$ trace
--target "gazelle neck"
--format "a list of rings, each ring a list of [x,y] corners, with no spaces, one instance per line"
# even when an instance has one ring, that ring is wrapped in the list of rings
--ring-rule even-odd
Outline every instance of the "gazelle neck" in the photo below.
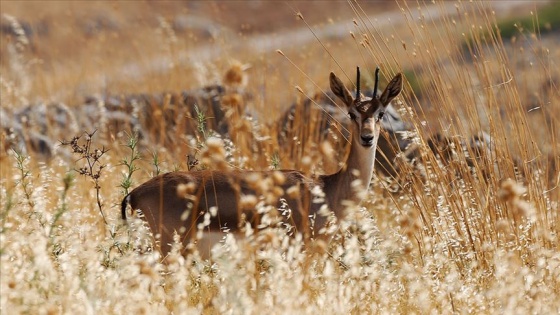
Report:
[[[334,174],[320,176],[324,185],[323,188],[327,202],[331,211],[333,211],[338,218],[344,217],[344,210],[346,207],[342,205],[342,201],[347,200],[359,204],[362,200],[363,195],[353,187],[352,183],[358,179],[360,183],[359,189],[367,190],[369,187],[374,166],[375,156],[378,134],[375,141],[371,147],[365,147],[360,144],[356,136],[351,137],[350,151],[346,161],[340,170]]]

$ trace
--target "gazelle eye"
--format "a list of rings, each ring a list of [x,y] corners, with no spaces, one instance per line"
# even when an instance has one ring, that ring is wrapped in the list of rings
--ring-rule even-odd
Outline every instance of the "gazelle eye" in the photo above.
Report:
[[[379,121],[383,118],[384,114],[384,112],[380,112],[378,115],[377,120]]]
[[[354,113],[350,112],[349,111],[349,116],[351,120],[356,120],[356,115]]]

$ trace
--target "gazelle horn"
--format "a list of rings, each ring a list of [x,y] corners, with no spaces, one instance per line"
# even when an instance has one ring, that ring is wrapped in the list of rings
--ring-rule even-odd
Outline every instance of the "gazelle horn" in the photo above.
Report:
[[[372,99],[375,99],[377,97],[377,93],[379,80],[379,71],[380,71],[379,67],[376,67],[375,74],[375,81],[373,93]]]
[[[356,99],[360,99],[361,94],[360,87],[360,69],[361,68],[357,67],[357,80],[356,85],[357,83]]]

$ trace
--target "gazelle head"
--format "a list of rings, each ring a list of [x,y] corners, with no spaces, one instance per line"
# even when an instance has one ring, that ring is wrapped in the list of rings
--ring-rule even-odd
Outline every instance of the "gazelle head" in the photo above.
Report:
[[[353,138],[357,140],[365,148],[375,147],[379,136],[380,126],[380,122],[387,106],[402,90],[402,75],[399,73],[390,81],[386,88],[380,96],[377,95],[377,90],[379,75],[379,68],[376,69],[375,76],[375,85],[372,97],[366,97],[361,94],[360,89],[360,71],[357,67],[357,88],[355,99],[339,78],[334,73],[330,72],[330,85],[332,92],[346,104],[351,121]]]

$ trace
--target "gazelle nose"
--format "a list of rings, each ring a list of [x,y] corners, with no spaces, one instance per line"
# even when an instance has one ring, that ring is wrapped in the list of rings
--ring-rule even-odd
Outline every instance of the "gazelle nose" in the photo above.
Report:
[[[361,135],[362,144],[365,145],[372,145],[373,143],[374,136],[372,135]]]

